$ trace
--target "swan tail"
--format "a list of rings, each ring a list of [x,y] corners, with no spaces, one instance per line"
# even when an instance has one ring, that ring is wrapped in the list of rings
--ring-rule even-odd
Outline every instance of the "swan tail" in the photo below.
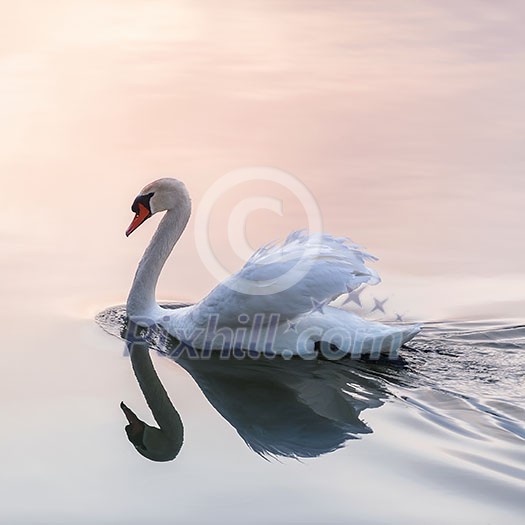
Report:
[[[422,323],[418,323],[413,325],[405,327],[403,331],[402,342],[402,344],[404,344],[412,339],[420,332],[422,328]]]

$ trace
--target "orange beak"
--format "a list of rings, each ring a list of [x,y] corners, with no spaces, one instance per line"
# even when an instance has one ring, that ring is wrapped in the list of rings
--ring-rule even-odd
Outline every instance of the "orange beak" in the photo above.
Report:
[[[135,230],[147,219],[151,216],[151,213],[143,204],[139,203],[138,206],[139,211],[136,214],[126,232],[126,236],[128,236]]]

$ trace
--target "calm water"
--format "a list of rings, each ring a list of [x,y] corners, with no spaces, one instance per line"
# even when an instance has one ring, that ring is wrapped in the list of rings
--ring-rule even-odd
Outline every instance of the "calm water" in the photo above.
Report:
[[[300,2],[136,2],[24,2],[3,8],[0,38],[0,169],[3,191],[0,226],[4,345],[1,354],[0,523],[380,523],[520,523],[525,510],[525,302],[524,195],[524,6],[519,2]],[[143,185],[162,174],[186,181],[197,216],[213,184],[235,168],[258,174],[257,166],[271,166],[290,173],[315,199],[306,207],[303,193],[282,183],[257,180],[228,185],[223,194],[214,189],[206,234],[213,254],[228,272],[238,268],[250,249],[304,226],[317,208],[325,231],[354,238],[381,259],[374,265],[384,280],[349,306],[370,319],[426,323],[423,332],[402,351],[403,363],[272,361],[171,360],[156,346],[152,360],[184,423],[185,443],[176,461],[158,465],[139,456],[127,440],[119,404],[123,399],[143,420],[153,422],[134,378],[120,333],[122,308],[138,259],[154,230],[155,218],[126,240],[131,201]],[[197,302],[216,282],[209,260],[203,255],[198,222],[193,218],[160,278],[159,300]],[[386,300],[383,311],[371,311],[376,300]]]

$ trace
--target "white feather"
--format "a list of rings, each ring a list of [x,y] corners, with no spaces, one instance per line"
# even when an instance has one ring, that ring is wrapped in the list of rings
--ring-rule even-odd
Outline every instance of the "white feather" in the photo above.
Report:
[[[365,260],[377,260],[348,239],[336,238],[327,234],[319,234],[309,235],[302,231],[292,233],[282,244],[267,245],[255,252],[241,270],[220,284],[196,306],[193,312],[193,321],[198,324],[206,323],[211,313],[218,313],[222,323],[229,325],[238,325],[238,317],[241,313],[252,317],[256,314],[279,314],[282,323],[312,310],[314,301],[328,303],[350,289],[355,289],[363,283],[376,284],[381,281],[378,274],[373,270],[365,266]]]

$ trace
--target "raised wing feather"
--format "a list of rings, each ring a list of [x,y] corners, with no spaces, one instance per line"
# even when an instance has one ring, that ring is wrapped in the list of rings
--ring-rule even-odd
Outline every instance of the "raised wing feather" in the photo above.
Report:
[[[218,286],[194,308],[192,315],[193,321],[199,325],[205,325],[208,321],[210,314],[218,314],[218,324],[231,326],[239,324],[239,315],[244,314],[252,321],[255,314],[265,315],[266,322],[271,314],[279,314],[279,323],[293,318],[326,304],[340,295],[356,288],[363,283],[376,284],[381,281],[376,272],[365,265],[367,261],[378,260],[347,238],[337,238],[327,234],[308,234],[303,231],[293,232],[282,244],[267,245],[255,252],[240,271],[230,277]]]

